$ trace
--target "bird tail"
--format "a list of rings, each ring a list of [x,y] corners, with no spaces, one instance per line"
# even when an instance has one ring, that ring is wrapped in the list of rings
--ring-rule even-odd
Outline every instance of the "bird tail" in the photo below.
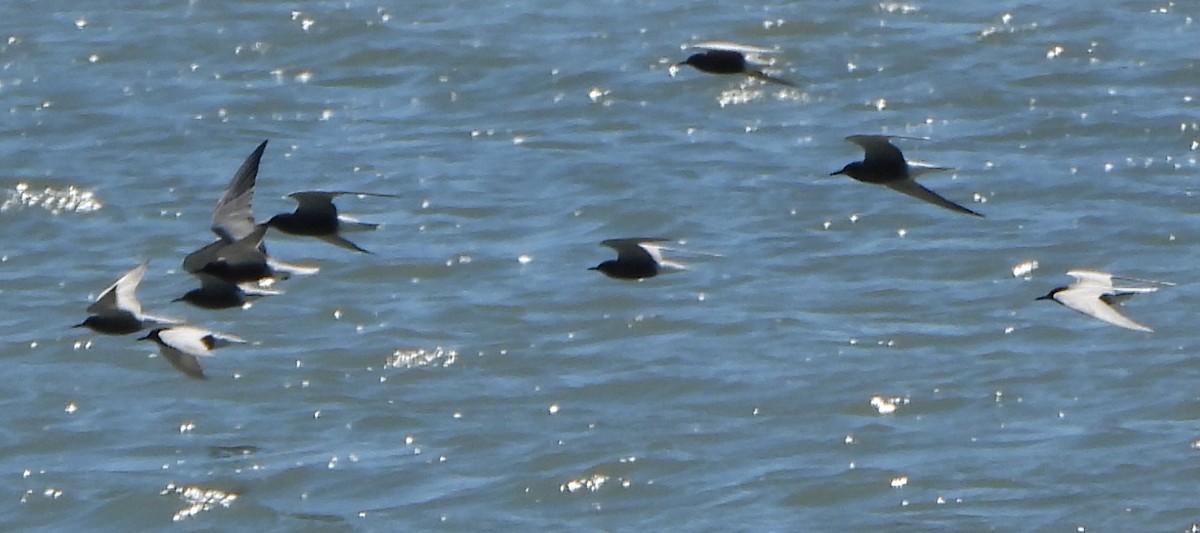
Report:
[[[320,270],[319,267],[287,263],[276,260],[268,257],[267,261],[269,265],[273,269],[284,275],[282,279],[286,279],[292,275],[311,275],[316,273]]]
[[[362,222],[350,217],[343,215],[339,215],[338,220],[338,228],[339,232],[357,232],[372,231],[378,228],[380,224]]]
[[[926,162],[909,160],[908,165],[909,177],[914,178],[927,174],[936,172],[951,171],[955,168],[934,165]]]

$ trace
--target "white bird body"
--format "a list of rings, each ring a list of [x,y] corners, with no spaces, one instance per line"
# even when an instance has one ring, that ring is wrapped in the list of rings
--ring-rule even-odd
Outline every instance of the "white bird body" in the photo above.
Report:
[[[236,336],[214,332],[200,327],[182,324],[153,330],[139,340],[152,340],[158,344],[160,353],[170,364],[189,377],[197,379],[206,379],[198,358],[211,356],[213,349],[235,343],[246,343],[247,341]]]
[[[1047,299],[1055,301],[1071,309],[1116,326],[1138,331],[1153,332],[1151,328],[1127,318],[1116,310],[1113,306],[1136,294],[1156,292],[1159,287],[1114,286],[1113,279],[1165,285],[1174,285],[1167,282],[1118,277],[1106,272],[1078,269],[1067,272],[1077,281],[1067,286],[1056,288],[1038,299]]]

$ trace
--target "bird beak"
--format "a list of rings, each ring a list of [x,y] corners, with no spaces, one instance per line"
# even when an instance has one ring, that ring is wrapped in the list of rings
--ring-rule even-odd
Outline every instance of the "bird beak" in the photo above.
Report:
[[[1048,294],[1035,298],[1035,301],[1040,300],[1052,300],[1053,298],[1051,294]]]
[[[599,267],[591,267],[587,269],[590,271],[595,271],[599,269]]]
[[[80,323],[72,326],[70,327],[75,328],[84,327],[85,325],[84,323]]]
[[[137,339],[135,339],[139,341],[146,340],[151,340],[151,339],[153,332],[142,337],[140,337]]]
[[[830,173],[829,176],[842,175],[844,174],[844,170],[845,169]]]

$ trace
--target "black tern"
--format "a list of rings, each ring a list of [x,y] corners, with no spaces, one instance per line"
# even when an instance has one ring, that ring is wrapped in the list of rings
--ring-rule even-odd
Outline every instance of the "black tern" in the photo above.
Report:
[[[247,239],[258,229],[252,214],[252,202],[259,166],[268,141],[264,140],[246,159],[235,173],[218,202],[213,213],[211,229],[220,239],[185,257],[183,267],[189,273],[199,272],[207,265],[218,260],[226,247]],[[262,270],[267,270],[265,263],[265,251],[259,251],[263,253]],[[261,237],[254,243],[254,247],[261,247]]]
[[[174,367],[189,377],[197,379],[207,379],[197,357],[210,356],[213,349],[235,343],[246,343],[247,341],[235,336],[213,332],[202,328],[188,325],[177,325],[169,327],[155,329],[137,340],[152,340],[159,345],[160,354]]]
[[[264,251],[263,240],[268,229],[267,224],[261,224],[252,233],[241,240],[230,244],[224,244],[214,249],[203,265],[192,274],[205,274],[219,278],[227,282],[236,284],[266,280],[287,279],[294,274],[308,275],[318,272],[319,268],[280,262],[266,255]]]
[[[1158,287],[1118,287],[1113,284],[1113,279],[1165,285],[1173,285],[1172,283],[1115,276],[1104,272],[1088,270],[1073,270],[1066,273],[1077,280],[1068,286],[1056,288],[1035,300],[1053,300],[1071,309],[1116,326],[1139,331],[1152,332],[1153,330],[1122,315],[1113,307],[1136,294],[1158,291]]]
[[[150,326],[177,324],[178,320],[142,314],[141,305],[134,294],[148,267],[148,263],[143,263],[125,274],[102,293],[86,310],[92,315],[73,327],[86,327],[99,333],[114,335],[122,335],[134,333]]]
[[[211,229],[220,239],[186,256],[183,262],[184,270],[190,273],[204,272],[221,278],[231,283],[238,283],[269,278],[285,279],[292,274],[306,274],[317,272],[317,268],[291,265],[274,260],[268,256],[262,241],[267,230],[266,226],[255,223],[252,211],[252,202],[259,166],[268,141],[264,140],[241,165],[227,186],[214,211]]]
[[[174,301],[182,301],[198,307],[209,309],[223,309],[237,307],[246,307],[250,303],[264,296],[283,294],[282,292],[243,284],[235,284],[218,277],[201,272],[194,274],[201,282],[201,287],[189,291]]]
[[[667,239],[651,238],[621,238],[602,241],[601,245],[617,250],[618,255],[617,259],[605,261],[596,266],[588,269],[598,271],[612,278],[623,279],[643,279],[653,277],[659,274],[664,267],[676,270],[682,270],[686,269],[685,265],[664,260],[661,253],[661,243],[669,241]]]
[[[894,138],[916,139],[909,137],[878,135],[852,135],[845,139],[864,148],[865,156],[863,161],[846,164],[844,168],[829,175],[846,175],[858,181],[882,185],[902,193],[950,210],[980,217],[985,216],[953,202],[924,187],[915,181],[916,176],[930,171],[951,170],[946,167],[938,167],[912,164],[905,159],[901,151],[889,141]]]
[[[262,249],[267,227],[263,225],[258,227],[251,233],[238,241],[226,243],[222,241],[198,269],[188,271],[194,274],[201,273],[216,277],[231,283],[240,283],[274,277],[275,273]]]
[[[378,224],[364,223],[339,214],[333,201],[337,196],[348,195],[396,198],[399,196],[386,194],[340,191],[302,191],[287,195],[299,204],[294,212],[275,215],[266,224],[287,234],[316,237],[337,246],[364,253],[371,253],[341,236],[342,232],[368,231],[376,229]]]
[[[689,65],[700,71],[717,74],[745,74],[758,79],[796,88],[796,84],[788,80],[766,74],[763,69],[770,66],[770,62],[762,60],[760,56],[776,52],[772,49],[721,41],[712,41],[694,44],[691,48],[704,50],[704,52],[692,54],[685,60],[674,65],[674,67]]]

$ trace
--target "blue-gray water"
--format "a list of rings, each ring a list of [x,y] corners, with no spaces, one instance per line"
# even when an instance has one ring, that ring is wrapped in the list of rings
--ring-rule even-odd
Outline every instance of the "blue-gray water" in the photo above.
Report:
[[[1195,2],[885,2],[828,0],[773,4],[647,1],[555,2],[120,2],[10,2],[0,25],[0,186],[6,188],[0,253],[4,378],[0,385],[0,530],[411,531],[415,530],[1056,531],[1184,531],[1200,520],[1200,417],[1196,259],[1200,75]],[[260,140],[269,139],[254,206],[260,219],[293,207],[282,195],[307,188],[397,193],[402,199],[343,197],[342,209],[383,227],[351,238],[375,255],[353,253],[315,240],[270,236],[272,254],[321,267],[321,273],[282,282],[285,293],[244,310],[207,312],[171,302],[195,283],[178,266],[184,255],[208,243],[211,209],[234,171]],[[92,297],[144,259],[152,266],[138,293],[147,309],[254,340],[204,360],[210,381],[188,380],[158,357],[152,344],[75,329]],[[899,142],[908,156],[958,169],[922,178],[927,186],[988,216],[977,220],[831,173],[863,154],[842,137],[862,132],[930,138]],[[1123,312],[1157,330],[1152,335],[1112,327],[1035,297],[1067,281],[1065,270],[1084,267],[1179,283],[1129,302]],[[781,74],[801,82],[798,91],[669,67],[691,42],[717,39],[780,47]],[[674,238],[691,270],[640,282],[620,282],[585,270],[612,255],[598,241],[631,235]]]

